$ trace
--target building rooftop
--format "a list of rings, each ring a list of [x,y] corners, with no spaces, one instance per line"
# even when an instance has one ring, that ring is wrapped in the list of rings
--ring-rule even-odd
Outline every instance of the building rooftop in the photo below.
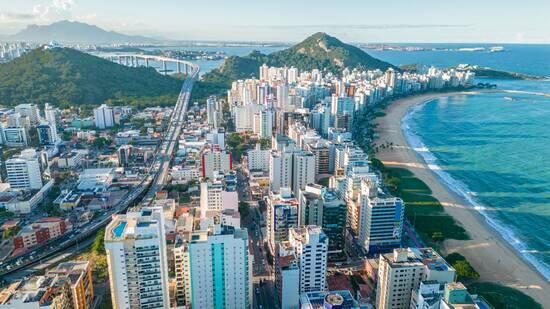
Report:
[[[154,208],[145,208],[137,210],[129,210],[126,215],[114,215],[112,221],[107,225],[105,236],[105,241],[115,241],[127,239],[146,239],[158,237],[158,226],[160,218],[163,216],[163,210],[159,206]]]

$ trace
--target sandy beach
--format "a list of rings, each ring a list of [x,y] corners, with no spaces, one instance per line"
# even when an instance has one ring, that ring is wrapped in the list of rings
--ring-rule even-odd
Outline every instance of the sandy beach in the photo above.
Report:
[[[531,296],[545,308],[550,308],[550,284],[508,244],[499,234],[486,224],[483,217],[473,209],[469,207],[463,199],[444,185],[436,174],[431,171],[419,155],[409,147],[400,126],[401,120],[411,107],[431,99],[442,97],[467,94],[465,92],[455,92],[451,93],[419,95],[394,101],[386,110],[386,116],[375,119],[378,125],[377,131],[379,135],[375,144],[394,143],[392,149],[381,149],[376,156],[387,166],[391,166],[407,168],[428,185],[433,192],[433,196],[443,204],[447,213],[455,218],[469,233],[471,240],[465,241],[449,240],[444,243],[445,253],[458,252],[466,257],[471,264],[480,274],[480,280],[495,282],[518,289]]]

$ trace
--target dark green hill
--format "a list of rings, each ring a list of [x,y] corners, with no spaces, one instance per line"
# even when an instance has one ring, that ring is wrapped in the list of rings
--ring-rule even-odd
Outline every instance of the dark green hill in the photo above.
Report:
[[[290,48],[271,54],[270,58],[282,64],[291,65],[299,68],[303,70],[308,70],[325,68],[329,70],[338,73],[343,69],[347,67],[351,68],[374,69],[385,70],[394,66],[371,56],[359,48],[355,46],[344,43],[336,38],[320,32],[309,37],[300,43]]]
[[[345,68],[376,69],[385,70],[391,67],[397,68],[389,63],[380,60],[371,56],[359,48],[342,42],[336,38],[320,32],[309,37],[303,41],[289,48],[267,55],[261,53],[256,51],[245,57],[237,57],[235,56],[227,58],[222,67],[214,72],[214,74],[221,74],[231,79],[247,78],[253,76],[258,76],[259,66],[265,63],[270,66],[293,66],[301,70],[323,69],[338,74]]]
[[[357,47],[344,43],[337,39],[324,33],[316,33],[300,43],[287,49],[272,53],[268,55],[255,51],[245,57],[234,56],[228,57],[222,66],[204,75],[201,81],[197,82],[194,86],[192,100],[204,102],[209,95],[215,94],[222,95],[231,86],[231,82],[238,79],[244,79],[259,76],[259,67],[265,63],[270,66],[293,66],[301,70],[308,70],[317,69],[329,71],[339,75],[344,68],[376,69],[385,70],[391,67],[400,70],[394,66],[371,56]]]
[[[182,82],[173,78],[161,75],[152,68],[129,68],[73,49],[65,48],[44,49],[38,48],[8,63],[0,65],[0,104],[11,106],[22,103],[33,102],[41,104],[47,102],[63,107],[67,107],[76,104],[99,104],[111,99],[123,98],[140,99],[140,105],[145,97],[156,103],[162,103],[162,97],[167,100],[172,100],[179,92]]]

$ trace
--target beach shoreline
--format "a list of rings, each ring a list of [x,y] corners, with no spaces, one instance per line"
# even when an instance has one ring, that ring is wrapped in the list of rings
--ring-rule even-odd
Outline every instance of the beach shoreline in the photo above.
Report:
[[[438,98],[473,94],[483,92],[506,92],[498,90],[475,90],[457,92],[425,94],[408,97],[394,101],[385,109],[385,116],[376,119],[378,136],[375,140],[375,144],[393,143],[391,148],[381,148],[376,157],[389,167],[401,167],[409,170],[418,178],[427,184],[432,191],[433,196],[441,202],[446,212],[462,225],[470,236],[471,240],[464,241],[454,240],[445,240],[444,245],[445,254],[457,252],[465,256],[472,265],[480,274],[480,281],[488,281],[498,283],[518,289],[532,297],[544,307],[550,308],[550,295],[544,291],[550,291],[550,284],[536,268],[528,262],[497,231],[486,222],[486,218],[471,206],[465,199],[447,186],[440,176],[430,169],[421,155],[411,148],[401,127],[402,120],[409,112],[414,107]]]

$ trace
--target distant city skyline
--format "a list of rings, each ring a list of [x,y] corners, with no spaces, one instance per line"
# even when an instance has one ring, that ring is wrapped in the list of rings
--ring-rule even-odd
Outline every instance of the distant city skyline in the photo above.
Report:
[[[550,43],[550,21],[541,12],[550,12],[550,2],[539,0],[509,3],[491,0],[482,2],[470,0],[458,2],[444,2],[432,0],[412,1],[397,0],[390,3],[379,2],[375,3],[352,0],[343,5],[332,1],[297,1],[259,2],[248,0],[230,3],[220,0],[186,3],[174,0],[166,0],[159,3],[123,0],[106,3],[102,1],[80,0],[27,0],[15,2],[6,0],[0,0],[0,36],[7,36],[18,32],[30,24],[48,24],[61,20],[70,20],[84,22],[109,30],[127,34],[142,35],[178,40],[254,41],[295,42],[315,32],[322,31],[351,42],[472,43]]]

